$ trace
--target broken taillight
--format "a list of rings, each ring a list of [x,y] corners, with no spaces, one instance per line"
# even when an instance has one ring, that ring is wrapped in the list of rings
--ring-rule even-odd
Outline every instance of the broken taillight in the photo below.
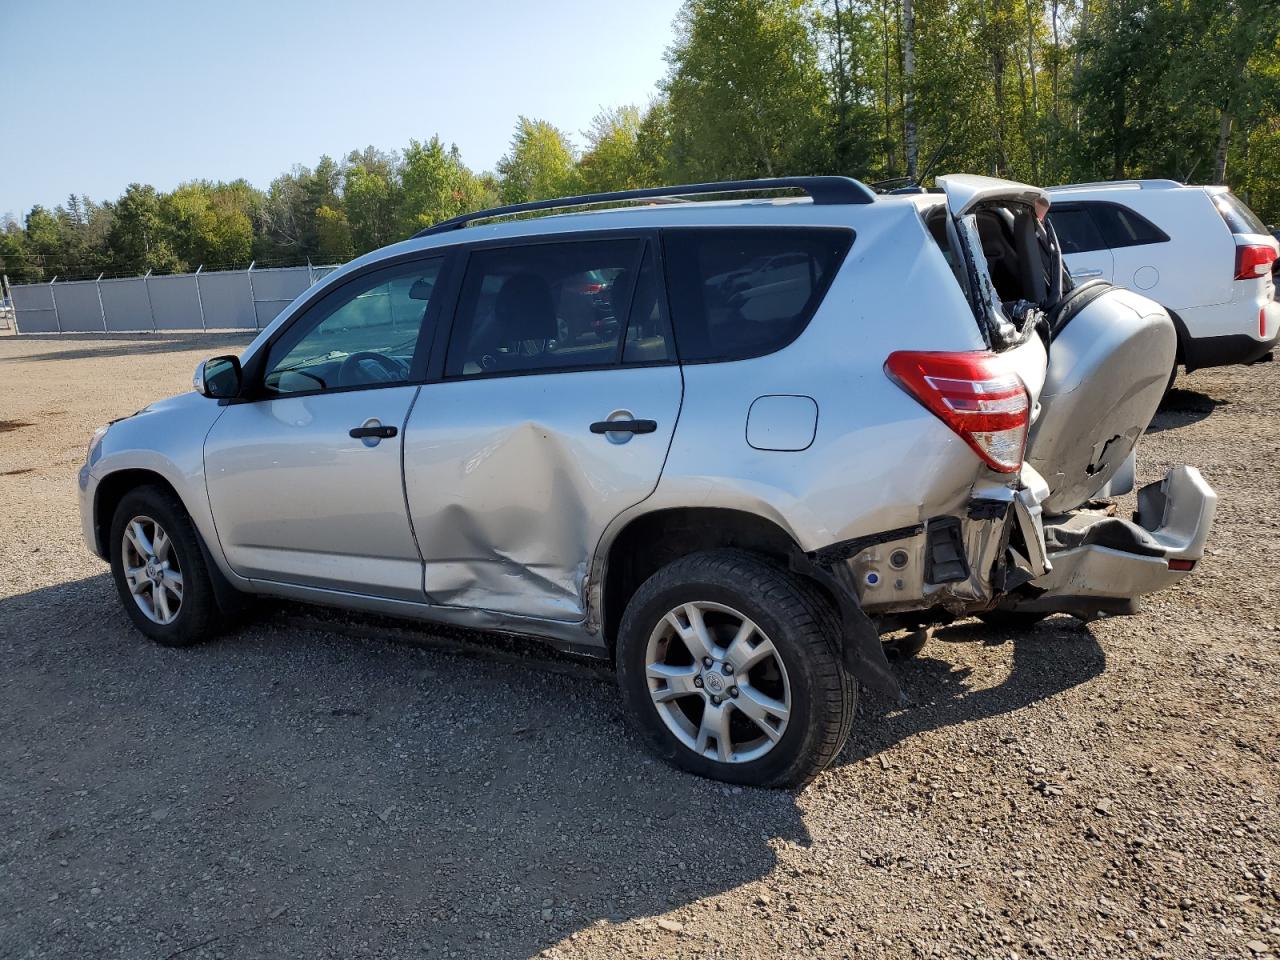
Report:
[[[953,430],[994,470],[1006,473],[1017,472],[1021,466],[1029,425],[1030,400],[1022,380],[995,355],[988,352],[918,352],[900,351],[890,355],[885,365],[887,375]]]
[[[1271,271],[1271,265],[1277,258],[1277,253],[1269,246],[1261,245],[1238,246],[1236,252],[1236,273],[1234,279],[1239,280],[1255,279],[1262,276]]]

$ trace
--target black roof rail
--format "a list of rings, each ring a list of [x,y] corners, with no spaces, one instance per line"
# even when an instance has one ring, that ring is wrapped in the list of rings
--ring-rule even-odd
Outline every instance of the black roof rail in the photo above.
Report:
[[[866,204],[874,201],[876,193],[856,179],[839,176],[797,176],[749,180],[739,180],[627,190],[527,202],[475,211],[442,221],[415,233],[413,237],[418,238],[459,229],[479,220],[536,211],[649,199],[670,199],[699,195],[796,189],[808,194],[815,205]]]

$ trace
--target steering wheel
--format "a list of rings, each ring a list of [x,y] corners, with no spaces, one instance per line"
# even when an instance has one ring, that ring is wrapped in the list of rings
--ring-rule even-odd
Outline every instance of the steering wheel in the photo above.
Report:
[[[407,368],[403,362],[379,353],[365,351],[351,354],[344,359],[339,368],[337,378],[339,386],[355,386],[371,383],[400,381],[406,378]]]

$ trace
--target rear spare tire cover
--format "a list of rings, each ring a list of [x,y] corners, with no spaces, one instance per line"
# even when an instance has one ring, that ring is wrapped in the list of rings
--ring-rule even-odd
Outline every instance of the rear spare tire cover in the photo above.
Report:
[[[1120,469],[1155,414],[1166,388],[1176,352],[1177,334],[1168,313],[1157,303],[1132,292],[1114,287],[1087,304],[1059,330],[1051,346],[1046,381],[1040,397],[1040,413],[1031,430],[1026,459],[1046,480],[1051,494],[1042,506],[1047,515],[1059,514],[1079,506],[1099,492]]]

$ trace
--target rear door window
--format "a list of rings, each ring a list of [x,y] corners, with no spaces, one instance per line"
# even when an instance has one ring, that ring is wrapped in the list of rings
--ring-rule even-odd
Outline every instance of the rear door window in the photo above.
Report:
[[[665,230],[663,244],[670,308],[677,349],[682,362],[728,361],[763,355],[784,347],[801,333],[817,309],[853,241],[853,233],[841,228],[698,228]]]
[[[1223,192],[1212,195],[1213,202],[1220,215],[1233,234],[1251,234],[1270,235],[1270,231],[1257,215],[1241,200],[1230,192]]]
[[[621,359],[625,329],[645,252],[646,242],[638,237],[603,240],[531,243],[508,247],[477,250],[470,255],[448,348],[446,376],[498,375],[615,366]],[[649,344],[652,359],[665,359],[665,340]]]

